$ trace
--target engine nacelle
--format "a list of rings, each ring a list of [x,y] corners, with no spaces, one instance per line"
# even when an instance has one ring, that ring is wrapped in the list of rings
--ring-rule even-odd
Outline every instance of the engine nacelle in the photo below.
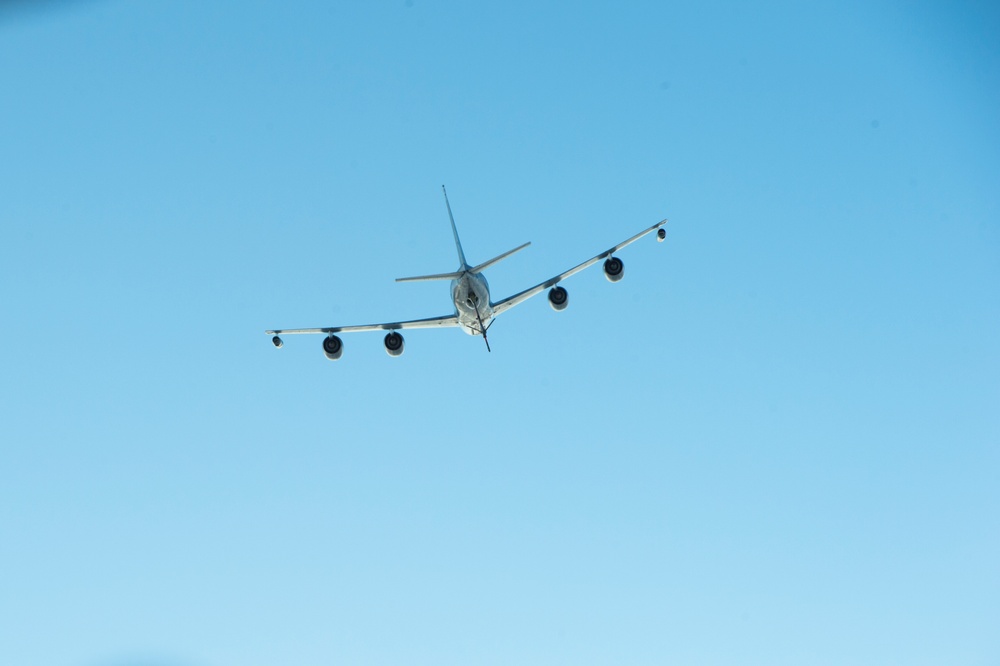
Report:
[[[335,361],[341,358],[343,350],[342,340],[335,335],[330,334],[323,341],[323,350],[326,358],[332,361]]]
[[[603,267],[606,278],[611,282],[618,282],[623,278],[624,272],[624,263],[618,258],[612,256],[606,260]]]
[[[568,305],[568,293],[564,288],[557,286],[551,289],[548,294],[548,301],[553,310],[558,311],[564,310]]]
[[[665,229],[661,227],[657,232],[657,242],[661,242],[665,241],[666,233]]]
[[[384,340],[384,344],[387,354],[393,357],[398,357],[404,352],[404,340],[402,335],[395,331],[392,331],[385,336]]]
[[[281,348],[283,346],[283,342],[279,336],[275,335],[272,339],[272,341],[273,345],[277,348]]]

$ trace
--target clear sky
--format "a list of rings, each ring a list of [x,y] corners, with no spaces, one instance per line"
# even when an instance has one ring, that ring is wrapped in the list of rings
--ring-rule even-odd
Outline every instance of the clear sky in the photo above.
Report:
[[[224,666],[352,664],[997,664],[1000,660],[1000,17],[988,2],[545,3],[142,1],[0,3],[0,312],[5,348],[0,369],[0,663],[21,666]],[[457,263],[439,186],[446,183],[469,262],[477,263],[530,239],[533,246],[487,272],[497,300],[557,273],[667,216],[667,242],[645,240],[625,250],[626,280],[612,286],[596,267],[569,280],[570,308],[554,314],[541,296],[502,316],[490,331],[493,350],[456,330],[410,331],[402,358],[388,358],[378,334],[344,335],[344,359],[328,363],[316,337],[291,337],[276,351],[264,329],[355,324],[450,313],[446,283],[394,284],[394,277],[454,270]]]

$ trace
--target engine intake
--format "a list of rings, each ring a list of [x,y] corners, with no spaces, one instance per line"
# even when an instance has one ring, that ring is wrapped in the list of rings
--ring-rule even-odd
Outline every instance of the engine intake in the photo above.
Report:
[[[341,358],[343,350],[342,340],[335,335],[330,334],[323,341],[323,350],[326,358],[332,361],[335,361]]]
[[[556,286],[549,291],[548,296],[549,303],[553,310],[558,311],[564,310],[568,305],[568,293],[563,287]]]
[[[283,342],[279,336],[275,335],[272,339],[272,341],[273,345],[277,348],[281,348],[283,346]]]
[[[385,336],[384,340],[384,344],[387,354],[393,357],[398,357],[404,352],[404,340],[402,335],[395,331],[392,331]]]
[[[611,257],[604,262],[604,272],[607,279],[611,282],[618,282],[623,278],[624,272],[624,264],[618,257]]]

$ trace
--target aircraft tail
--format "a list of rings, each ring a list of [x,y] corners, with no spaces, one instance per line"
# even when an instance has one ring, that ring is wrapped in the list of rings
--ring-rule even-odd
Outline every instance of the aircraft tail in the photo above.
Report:
[[[460,268],[464,270],[468,267],[459,237],[446,191],[445,186],[442,184],[442,191],[443,191],[450,220],[456,246],[460,261]]]
[[[460,262],[460,270],[454,272],[401,278],[397,278],[396,282],[434,281],[439,280],[452,280],[460,278],[464,272],[478,273],[519,251],[530,245],[530,242],[524,244],[478,265],[470,268],[467,263],[457,230],[445,187],[443,184],[442,189],[445,199],[456,247]]]

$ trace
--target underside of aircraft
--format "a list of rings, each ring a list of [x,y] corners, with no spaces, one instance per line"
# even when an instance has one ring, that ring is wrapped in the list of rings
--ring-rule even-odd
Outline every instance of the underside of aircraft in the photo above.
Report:
[[[566,271],[513,295],[496,302],[491,301],[489,286],[481,272],[531,244],[526,243],[478,265],[470,266],[465,257],[446,192],[442,186],[460,265],[454,272],[402,278],[397,278],[398,282],[451,280],[452,314],[423,319],[376,324],[294,329],[278,329],[266,331],[275,347],[280,348],[285,344],[280,336],[295,334],[324,334],[323,351],[328,360],[339,360],[343,353],[343,342],[337,334],[378,330],[386,332],[383,342],[386,352],[391,356],[400,356],[404,349],[404,340],[400,330],[422,328],[458,327],[468,334],[482,336],[489,352],[490,348],[487,333],[495,318],[506,311],[548,289],[548,301],[553,310],[562,312],[568,305],[568,291],[558,283],[603,260],[603,272],[610,282],[618,282],[624,277],[624,263],[615,253],[646,235],[655,232],[657,241],[661,242],[666,239],[665,219]]]

